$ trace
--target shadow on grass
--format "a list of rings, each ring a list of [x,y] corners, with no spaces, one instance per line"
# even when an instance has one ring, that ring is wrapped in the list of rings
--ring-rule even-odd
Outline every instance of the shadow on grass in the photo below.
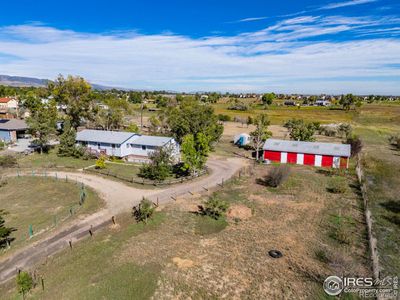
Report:
[[[379,204],[387,210],[394,213],[400,213],[400,201],[397,201],[392,200]]]

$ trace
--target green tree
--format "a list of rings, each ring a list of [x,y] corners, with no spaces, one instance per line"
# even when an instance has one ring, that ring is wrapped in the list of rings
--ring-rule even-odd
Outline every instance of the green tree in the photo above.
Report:
[[[28,272],[22,271],[17,275],[16,280],[18,291],[20,293],[23,295],[23,299],[25,299],[26,294],[33,288],[34,284],[34,282],[32,278]]]
[[[35,138],[33,142],[40,147],[40,152],[41,154],[47,145],[52,135],[56,134],[57,110],[54,101],[49,101],[51,102],[45,104],[41,104],[31,115],[27,120],[29,127],[28,132]]]
[[[259,153],[266,139],[267,139],[272,136],[272,134],[268,129],[269,124],[270,126],[270,122],[267,115],[265,114],[261,114],[256,116],[253,123],[256,127],[256,129],[252,132],[250,134],[253,146],[256,151],[256,159],[258,162],[259,158]]]
[[[133,91],[129,93],[129,101],[132,103],[142,103],[143,99],[142,94],[139,92],[137,92]]]
[[[138,222],[143,222],[147,224],[149,218],[151,218],[155,210],[153,203],[149,200],[147,198],[143,197],[139,205],[133,207],[132,215],[136,220]]]
[[[76,146],[76,131],[71,125],[70,121],[67,119],[64,123],[64,128],[63,132],[60,137],[60,144],[58,150],[58,156],[65,157],[78,157],[80,156],[80,152],[79,152],[77,147]]]
[[[302,119],[292,119],[287,121],[284,125],[289,131],[290,138],[293,140],[302,141],[313,141],[315,140],[314,135],[319,126],[319,123],[307,123]]]
[[[5,210],[1,209],[0,210],[0,248],[2,248],[6,246],[10,241],[10,236],[13,231],[15,231],[15,229],[10,227],[6,227],[5,222],[4,216],[8,214]]]
[[[223,131],[223,125],[219,124],[217,115],[215,115],[212,106],[201,104],[195,100],[185,98],[180,104],[180,105],[171,109],[167,113],[167,124],[171,132],[179,143],[182,143],[184,136],[191,134],[196,137],[199,132],[205,134],[209,139],[210,146],[215,142],[219,140]]]
[[[339,102],[342,106],[344,110],[349,111],[351,107],[352,106],[354,105],[356,101],[356,97],[352,94],[348,94],[346,95],[341,97],[341,98]]]
[[[126,128],[126,130],[124,131],[135,133],[139,133],[139,131],[140,131],[138,126],[136,125],[138,124],[132,123]]]
[[[274,102],[273,101],[276,97],[277,96],[273,93],[267,93],[262,96],[262,101],[264,105],[270,105]]]
[[[224,217],[226,212],[229,207],[228,203],[216,197],[212,197],[205,201],[203,205],[199,206],[200,212],[203,215],[208,216],[216,220],[217,220],[222,217]]]
[[[171,153],[171,149],[165,148],[160,147],[149,155],[150,163],[145,164],[141,166],[139,172],[139,176],[145,178],[153,180],[162,181],[169,177],[172,173],[172,165],[173,165]]]
[[[191,174],[195,174],[204,167],[207,160],[208,155],[210,151],[208,138],[203,133],[199,133],[196,138],[191,134],[186,135],[183,139],[182,145],[181,146],[182,160],[184,164],[184,169],[189,170]]]
[[[65,105],[66,107],[66,113],[69,117],[71,121],[71,126],[76,129],[81,124],[82,120],[91,120],[95,118],[94,103],[92,95],[91,85],[81,77],[77,76],[76,77],[69,75],[66,79],[60,74],[55,81],[49,83],[48,87],[49,91],[58,104]]]

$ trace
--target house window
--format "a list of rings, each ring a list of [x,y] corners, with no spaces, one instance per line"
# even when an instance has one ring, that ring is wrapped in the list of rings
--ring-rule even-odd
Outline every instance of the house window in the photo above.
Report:
[[[116,146],[115,144],[112,144],[112,145],[113,150]]]
[[[143,145],[141,146],[142,150],[146,150],[146,145]]]
[[[126,148],[129,148],[129,144],[126,144]]]
[[[98,149],[100,149],[100,145],[102,144],[98,143],[97,144]]]

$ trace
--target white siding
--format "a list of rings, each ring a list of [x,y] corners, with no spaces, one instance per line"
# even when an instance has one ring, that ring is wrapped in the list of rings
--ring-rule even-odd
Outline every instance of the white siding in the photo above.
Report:
[[[322,156],[320,155],[315,155],[315,166],[319,166],[318,167],[322,166]]]
[[[298,153],[297,156],[297,161],[296,163],[300,165],[303,165],[304,163],[304,154],[300,153]]]
[[[287,163],[287,152],[281,152],[281,163]]]

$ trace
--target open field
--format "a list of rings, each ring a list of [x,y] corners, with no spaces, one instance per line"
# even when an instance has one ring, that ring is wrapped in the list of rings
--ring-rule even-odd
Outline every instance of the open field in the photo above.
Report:
[[[368,275],[365,234],[361,205],[357,190],[351,187],[354,180],[352,175],[348,176],[350,186],[344,195],[331,194],[326,189],[329,174],[318,172],[314,168],[294,167],[289,179],[278,189],[267,188],[256,183],[256,179],[262,176],[269,167],[257,166],[252,176],[235,179],[214,195],[229,202],[234,212],[248,212],[244,214],[228,213],[228,224],[222,224],[194,214],[204,197],[181,197],[176,201],[165,206],[148,225],[136,224],[128,214],[117,217],[118,225],[96,233],[93,237],[75,245],[72,250],[68,249],[50,259],[37,269],[45,281],[45,292],[39,286],[33,291],[32,298],[48,299],[61,298],[67,299],[86,298],[148,299],[152,296],[156,299],[198,299],[223,297],[234,298],[274,299],[283,295],[287,298],[307,299],[322,297],[321,283],[326,275],[338,272],[361,275]],[[0,293],[7,299],[17,298],[13,281],[0,288]],[[341,229],[346,231],[351,238],[345,242],[337,239],[338,219],[342,220]],[[267,252],[272,249],[281,250],[285,257],[275,260],[269,257]]]
[[[7,255],[16,249],[26,245],[44,237],[47,232],[61,225],[66,222],[70,222],[79,217],[86,214],[92,213],[103,206],[103,202],[98,195],[88,188],[85,189],[87,196],[83,205],[79,205],[81,186],[73,182],[66,182],[63,180],[57,180],[49,178],[29,177],[15,177],[6,179],[7,184],[0,188],[0,198],[1,208],[6,210],[9,214],[5,216],[6,225],[17,229],[12,233],[11,237],[15,239],[11,244],[11,249],[4,250],[0,251],[0,255]],[[29,240],[28,226],[32,224],[34,236]],[[73,215],[69,214],[71,208]]]

